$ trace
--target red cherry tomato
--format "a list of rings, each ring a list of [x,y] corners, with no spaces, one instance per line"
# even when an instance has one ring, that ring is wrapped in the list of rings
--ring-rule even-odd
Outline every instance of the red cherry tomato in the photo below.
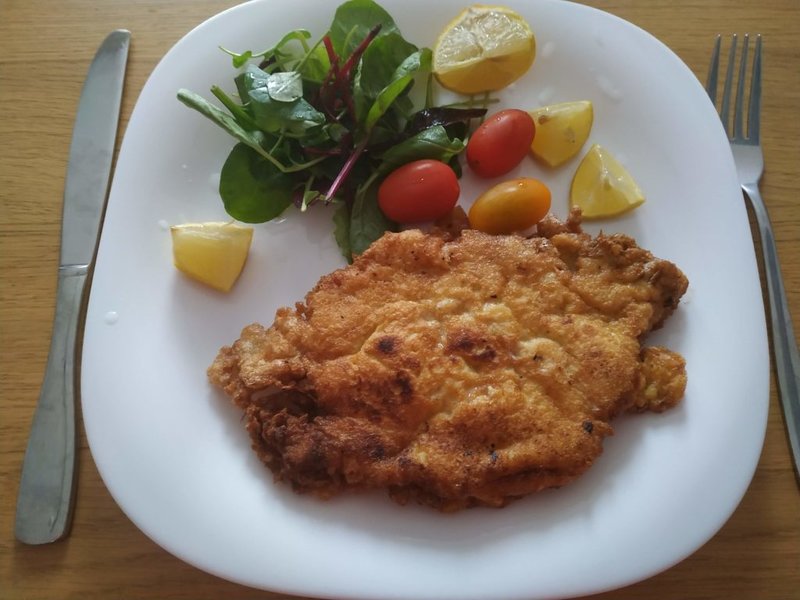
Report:
[[[398,223],[407,224],[435,220],[444,216],[455,206],[461,191],[455,172],[446,164],[440,161],[427,159],[412,162],[400,167],[388,175],[381,184],[378,191],[378,202],[381,209],[388,218]]]
[[[467,163],[477,175],[487,178],[496,177],[507,173],[519,164],[529,151],[535,135],[535,126],[533,118],[526,111],[515,109],[507,109],[499,112],[486,119],[477,129],[470,138],[466,150]]]

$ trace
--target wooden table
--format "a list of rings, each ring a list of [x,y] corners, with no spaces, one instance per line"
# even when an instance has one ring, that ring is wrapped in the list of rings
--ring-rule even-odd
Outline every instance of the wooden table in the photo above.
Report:
[[[123,27],[134,32],[120,124],[123,131],[144,82],[158,61],[183,34],[208,17],[234,4],[232,0],[193,0],[189,3],[154,0],[4,0],[0,5],[0,342],[0,598],[277,598],[281,596],[240,587],[190,567],[152,543],[121,512],[102,483],[81,431],[77,504],[71,537],[46,547],[27,547],[14,540],[13,525],[19,474],[29,428],[46,359],[53,315],[63,184],[72,127],[81,86],[94,51],[108,30]],[[796,0],[590,0],[586,3],[604,9],[647,29],[676,52],[694,72],[704,79],[712,37],[719,32],[761,32],[766,40],[762,133],[767,169],[762,188],[773,221],[796,331],[800,331],[800,164],[800,6]],[[740,506],[720,532],[690,558],[652,579],[596,598],[703,599],[753,598],[783,600],[800,597],[800,499],[773,379],[767,437],[757,472]]]

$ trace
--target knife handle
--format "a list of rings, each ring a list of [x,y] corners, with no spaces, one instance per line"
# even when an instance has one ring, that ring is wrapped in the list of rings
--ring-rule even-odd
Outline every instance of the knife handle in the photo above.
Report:
[[[78,374],[76,369],[77,335],[82,315],[84,291],[89,267],[76,266],[59,268],[56,306],[51,343],[44,378],[32,424],[21,476],[16,513],[15,531],[18,541],[29,544],[46,544],[63,538],[69,531],[73,514],[76,473],[76,392],[78,385]]]

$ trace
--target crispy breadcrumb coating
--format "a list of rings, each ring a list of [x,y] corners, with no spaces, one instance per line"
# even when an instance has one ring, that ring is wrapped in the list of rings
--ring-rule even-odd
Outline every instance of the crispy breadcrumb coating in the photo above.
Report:
[[[685,362],[678,354],[663,348],[642,348],[642,338],[674,312],[688,282],[676,265],[657,258],[623,234],[590,236],[581,231],[577,212],[564,223],[546,217],[533,237],[487,235],[470,229],[438,235],[415,230],[385,234],[349,266],[323,276],[301,304],[278,310],[272,326],[249,325],[232,346],[222,348],[208,372],[211,381],[224,390],[243,411],[254,449],[278,480],[289,481],[296,491],[328,497],[348,489],[386,488],[397,502],[417,501],[447,511],[478,505],[501,507],[517,497],[568,483],[586,471],[601,453],[604,438],[613,433],[609,421],[622,411],[665,410],[680,401],[686,385]]]

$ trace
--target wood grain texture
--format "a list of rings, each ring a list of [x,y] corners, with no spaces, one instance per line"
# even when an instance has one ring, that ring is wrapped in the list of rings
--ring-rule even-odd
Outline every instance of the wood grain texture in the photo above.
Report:
[[[195,569],[156,546],[127,519],[110,496],[98,474],[81,430],[78,498],[72,535],[63,542],[44,547],[28,547],[14,541],[13,527],[18,480],[26,442],[47,355],[53,312],[64,174],[78,97],[93,52],[109,30],[122,27],[134,31],[122,110],[122,131],[149,73],[172,45],[195,25],[236,2],[221,0],[170,2],[163,0],[0,0],[0,224],[0,598],[21,599],[59,598],[104,599],[108,598],[275,599],[286,597],[241,587]],[[765,58],[762,135],[767,165],[762,190],[772,218],[796,332],[800,330],[800,136],[800,43],[800,4],[795,0],[588,0],[584,3],[609,11],[645,29],[670,47],[703,80],[707,69],[711,42],[715,33],[760,32],[764,37]],[[800,596],[800,494],[793,470],[773,377],[768,430],[758,470],[738,509],[715,537],[694,554],[662,574],[624,589],[593,596],[596,600],[736,599],[783,600]]]

